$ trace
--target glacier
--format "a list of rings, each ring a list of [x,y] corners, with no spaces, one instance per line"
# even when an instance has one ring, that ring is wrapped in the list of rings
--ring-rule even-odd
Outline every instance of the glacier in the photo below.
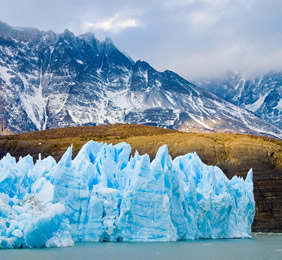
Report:
[[[252,168],[248,173],[246,179],[234,176],[230,181],[218,166],[209,166],[203,163],[195,152],[171,159],[166,145],[160,147],[152,162],[148,154],[141,155],[136,151],[133,157],[131,146],[125,142],[114,145],[90,141],[81,148],[76,157],[72,160],[72,147],[69,147],[58,163],[50,156],[42,160],[40,154],[35,164],[30,154],[17,162],[15,158],[8,154],[0,160],[0,248],[24,248],[73,246],[75,242],[82,241],[170,241],[217,238],[246,238],[251,237],[251,226],[255,213],[255,204],[253,190],[253,175]]]

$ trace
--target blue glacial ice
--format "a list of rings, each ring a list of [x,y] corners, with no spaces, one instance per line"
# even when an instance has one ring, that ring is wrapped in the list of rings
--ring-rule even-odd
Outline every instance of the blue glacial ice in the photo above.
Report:
[[[52,247],[71,246],[77,241],[171,241],[210,238],[242,238],[251,237],[251,225],[253,221],[255,212],[255,204],[253,192],[253,174],[251,169],[245,180],[235,175],[230,181],[218,167],[205,165],[200,159],[196,153],[190,153],[172,160],[166,145],[161,146],[152,162],[147,154],[141,155],[137,152],[132,157],[130,144],[122,143],[111,145],[91,141],[84,145],[76,157],[72,161],[72,146],[67,150],[58,163],[50,156],[43,160],[39,157],[34,165],[32,156],[26,156],[18,161],[8,154],[0,161],[0,248]]]

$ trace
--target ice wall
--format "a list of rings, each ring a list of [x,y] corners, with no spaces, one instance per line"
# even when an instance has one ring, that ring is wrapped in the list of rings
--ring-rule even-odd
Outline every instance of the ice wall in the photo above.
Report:
[[[130,157],[131,149],[130,145],[123,143],[111,145],[91,141],[84,145],[76,157],[72,161],[72,147],[69,148],[58,163],[51,157],[41,160],[40,155],[35,165],[30,155],[22,158],[16,163],[16,159],[7,154],[0,162],[0,248],[71,246],[77,241],[171,241],[206,238],[243,238],[251,236],[251,225],[254,219],[255,207],[253,192],[253,175],[251,169],[245,180],[234,176],[230,181],[218,167],[205,165],[195,153],[190,153],[172,160],[165,145],[161,147],[152,162],[147,154],[139,155],[137,151],[134,156]]]

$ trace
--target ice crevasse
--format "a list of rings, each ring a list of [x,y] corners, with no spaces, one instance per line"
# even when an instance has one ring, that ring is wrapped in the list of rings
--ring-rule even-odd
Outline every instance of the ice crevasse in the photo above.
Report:
[[[245,179],[235,176],[230,181],[218,167],[205,165],[200,159],[196,153],[190,153],[172,160],[166,145],[160,147],[153,162],[147,154],[141,155],[137,152],[132,157],[130,144],[122,143],[114,145],[89,141],[81,149],[77,155],[72,161],[72,146],[67,150],[58,163],[50,156],[43,160],[39,157],[35,164],[31,156],[21,157],[17,163],[15,158],[8,154],[0,160],[0,248],[41,247],[49,247],[72,246],[77,241],[171,241],[210,238],[242,238],[251,237],[251,225],[253,221],[255,212],[255,204],[253,192],[253,174],[251,169]]]

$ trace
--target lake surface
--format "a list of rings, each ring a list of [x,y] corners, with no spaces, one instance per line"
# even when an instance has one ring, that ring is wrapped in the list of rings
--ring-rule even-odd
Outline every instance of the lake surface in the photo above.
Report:
[[[172,242],[168,243],[111,243],[107,242],[103,243],[77,243],[75,247],[63,248],[29,249],[16,249],[0,250],[0,260],[65,260],[82,260],[86,259],[93,260],[142,260],[144,259],[149,260],[153,259],[162,260],[206,259],[210,260],[214,259],[218,260],[235,259],[237,260],[252,259],[258,260],[263,259],[269,260],[276,259],[282,259],[282,234],[254,234],[252,239],[201,240],[195,241]]]

